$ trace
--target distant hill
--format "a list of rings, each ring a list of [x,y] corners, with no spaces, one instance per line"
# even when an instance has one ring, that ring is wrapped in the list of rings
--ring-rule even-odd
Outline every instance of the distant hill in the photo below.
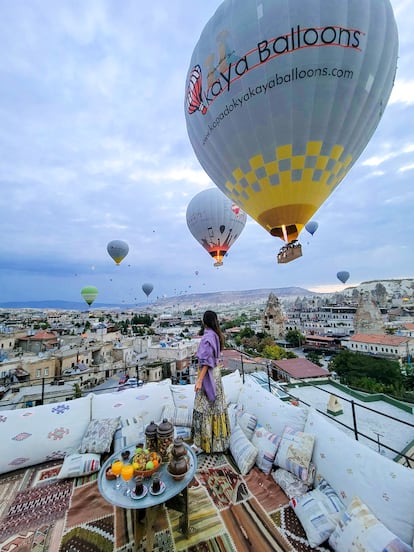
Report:
[[[286,288],[262,289],[235,291],[230,291],[187,294],[183,296],[162,298],[148,303],[146,302],[130,304],[126,304],[94,303],[89,310],[103,309],[118,309],[145,308],[149,306],[168,306],[179,303],[181,304],[207,304],[242,303],[260,301],[266,300],[272,291],[278,298],[299,296],[301,297],[315,295],[315,293],[303,288],[297,287],[284,287]],[[22,301],[6,302],[0,303],[0,308],[5,309],[41,309],[74,310],[85,311],[89,309],[84,302],[76,302],[57,300],[45,300],[43,301]]]
[[[295,297],[320,296],[335,295],[327,293],[316,293],[301,287],[284,287],[280,288],[270,288],[236,291],[228,291],[201,293],[195,293],[156,299],[145,302],[129,304],[94,303],[89,310],[84,302],[76,302],[56,300],[8,302],[0,303],[0,308],[7,309],[41,309],[73,310],[80,311],[106,309],[139,309],[171,307],[179,304],[181,308],[189,308],[195,305],[202,307],[229,304],[264,303],[272,291],[280,299],[294,299]],[[414,297],[414,278],[404,278],[400,279],[378,280],[367,281],[355,286],[346,288],[340,293],[351,296],[353,290],[364,291],[373,291],[378,284],[382,284],[390,296],[406,296],[410,298]]]
[[[396,279],[374,280],[362,282],[357,286],[347,288],[343,291],[346,293],[351,293],[355,289],[361,292],[366,291],[370,292],[375,290],[377,285],[380,284],[384,286],[388,295],[391,296],[406,296],[410,298],[414,295],[414,278],[402,278],[400,279]]]

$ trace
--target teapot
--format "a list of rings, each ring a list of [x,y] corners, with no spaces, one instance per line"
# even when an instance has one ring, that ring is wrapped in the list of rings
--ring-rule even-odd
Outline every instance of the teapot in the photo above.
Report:
[[[188,458],[186,448],[181,438],[175,438],[171,449],[170,460],[168,466],[168,471],[173,477],[173,478],[178,480],[184,477],[188,470]]]

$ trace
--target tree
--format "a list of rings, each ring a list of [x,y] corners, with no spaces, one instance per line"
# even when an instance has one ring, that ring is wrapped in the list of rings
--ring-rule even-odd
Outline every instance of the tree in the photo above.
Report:
[[[299,347],[303,344],[305,340],[305,336],[298,330],[290,330],[285,334],[285,339],[291,346],[295,347]]]
[[[305,355],[308,360],[321,367],[323,366],[322,362],[321,361],[321,354],[315,351],[310,351]]]
[[[403,391],[403,377],[398,362],[382,358],[352,352],[348,350],[344,350],[336,355],[330,364],[330,369],[338,374],[342,383],[352,386],[361,388],[372,392],[374,387],[376,392],[385,392],[389,393],[397,391],[399,393]],[[373,386],[372,382],[378,384]]]
[[[278,360],[290,358],[295,358],[296,356],[295,354],[275,344],[276,345],[266,345],[262,352],[263,357],[268,358],[274,360]]]

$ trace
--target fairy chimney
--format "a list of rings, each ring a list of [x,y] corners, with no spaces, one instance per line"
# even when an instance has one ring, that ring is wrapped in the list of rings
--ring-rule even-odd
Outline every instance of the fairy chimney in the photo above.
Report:
[[[284,326],[284,322],[282,310],[278,299],[275,294],[271,292],[269,295],[267,303],[264,311],[263,318],[263,329],[268,333],[275,339],[279,339],[283,337],[285,332]]]
[[[355,334],[381,334],[385,333],[385,327],[382,315],[380,310],[368,292],[362,292],[359,297],[357,309],[355,313],[353,321],[354,331]]]

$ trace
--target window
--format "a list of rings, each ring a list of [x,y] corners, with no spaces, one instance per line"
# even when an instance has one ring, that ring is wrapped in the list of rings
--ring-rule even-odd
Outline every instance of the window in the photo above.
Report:
[[[40,378],[41,376],[41,369],[36,369],[36,377]]]
[[[45,368],[44,371],[44,376],[48,376],[49,374],[49,368]]]

